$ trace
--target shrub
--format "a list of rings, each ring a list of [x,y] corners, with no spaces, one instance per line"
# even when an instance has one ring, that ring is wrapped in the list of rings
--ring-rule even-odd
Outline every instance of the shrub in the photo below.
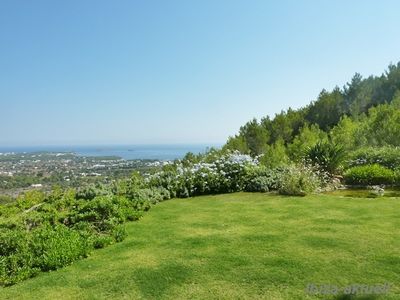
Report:
[[[327,142],[321,142],[321,141],[313,146],[307,149],[305,159],[313,165],[331,174],[336,174],[340,170],[342,162],[344,161],[345,153],[343,147]]]
[[[81,189],[77,193],[73,190],[63,190],[56,187],[51,193],[47,194],[38,191],[28,192],[20,196],[18,200],[0,207],[0,285],[10,285],[34,275],[39,271],[46,271],[60,268],[88,255],[89,251],[94,248],[102,248],[112,243],[122,241],[127,235],[126,228],[122,225],[126,220],[138,220],[144,211],[149,209],[152,204],[170,198],[170,192],[162,187],[143,188],[143,179],[134,174],[128,181],[128,189],[116,189],[117,194],[113,194],[112,186],[102,185],[89,185]]]
[[[95,249],[98,249],[103,248],[113,243],[114,240],[112,236],[101,234],[99,235],[97,235],[92,238],[92,244]]]
[[[33,233],[32,242],[30,246],[34,257],[34,267],[39,268],[43,271],[54,270],[69,264],[78,259],[87,256],[91,247],[87,240],[76,231],[70,229],[63,225],[58,225],[54,227],[46,226],[34,231]]]
[[[277,169],[272,170],[267,168],[263,166],[250,166],[245,169],[244,182],[244,190],[250,192],[267,192],[272,189],[276,189],[277,187],[278,174]]]
[[[124,222],[127,220],[138,220],[142,214],[141,211],[146,210],[150,207],[148,200],[138,199],[130,200],[120,196],[98,196],[89,201],[83,200],[77,201],[77,206],[65,219],[64,224],[68,224],[70,226],[80,222],[86,222],[92,224],[95,230],[99,232],[103,232],[112,229],[113,226]]]
[[[400,168],[400,147],[389,147],[373,148],[363,148],[354,152],[350,154],[349,160],[347,162],[347,167],[351,168],[352,167],[363,165],[370,165],[377,164],[393,170]]]
[[[125,226],[121,225],[118,225],[114,227],[111,233],[113,238],[116,241],[114,242],[119,242],[123,241],[126,237],[127,236],[127,232]]]
[[[145,188],[139,189],[135,191],[130,194],[131,199],[138,201],[140,201],[143,205],[143,209],[147,211],[150,207],[150,205],[147,206],[146,204],[155,204],[159,202],[161,202],[167,198],[165,197],[169,197],[169,191],[164,188],[155,187],[151,188]]]
[[[246,183],[245,181],[247,168],[252,166],[254,167],[258,166],[258,161],[249,156],[235,152],[219,155],[212,153],[202,158],[199,162],[193,163],[187,159],[184,163],[179,162],[166,166],[163,170],[152,175],[147,180],[150,187],[162,187],[168,190],[171,197],[187,197],[206,194],[226,193],[244,190]]]
[[[279,140],[272,145],[267,145],[266,144],[264,153],[261,155],[260,159],[260,163],[265,166],[269,168],[275,168],[279,167],[286,166],[288,165],[290,160],[287,154],[286,147],[284,142],[283,139],[277,139]]]
[[[316,174],[312,168],[302,165],[297,166],[291,166],[287,168],[283,171],[279,180],[279,186],[278,190],[280,194],[286,195],[303,196],[310,193],[315,192],[322,185],[321,178]]]
[[[35,190],[29,190],[31,191],[27,191],[21,195],[17,198],[17,205],[19,208],[24,210],[33,207],[33,206],[43,202],[45,198],[45,194],[41,191]]]
[[[377,164],[371,165],[366,165],[354,167],[347,170],[344,177],[347,184],[354,185],[369,185],[390,184],[394,184],[396,180],[395,172],[387,168]]]
[[[247,184],[246,183],[245,191],[252,192],[268,192],[270,183],[269,178],[265,176],[260,176],[252,178]]]
[[[33,253],[31,251],[29,241],[29,236],[27,232],[22,230],[18,230],[2,229],[0,232],[0,285],[10,285],[25,279],[31,277],[37,273],[38,269],[33,267],[34,257]]]
[[[99,183],[95,184],[90,184],[82,187],[77,190],[76,195],[76,199],[91,200],[98,196],[105,196],[110,195],[112,194],[110,190],[104,185]]]

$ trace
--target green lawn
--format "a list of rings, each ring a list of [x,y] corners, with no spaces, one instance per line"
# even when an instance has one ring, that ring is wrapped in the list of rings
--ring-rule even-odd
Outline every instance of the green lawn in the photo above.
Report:
[[[260,194],[238,193],[233,194],[170,200],[155,206],[141,221],[128,224],[129,236],[124,242],[96,251],[88,258],[55,272],[41,274],[37,277],[7,288],[0,288],[0,298],[5,299],[218,299],[316,299],[303,291],[308,283],[346,285],[355,283],[372,284],[389,282],[391,286],[390,293],[381,299],[400,299],[400,198],[368,199],[321,195],[302,198]],[[348,299],[343,296],[334,299]]]

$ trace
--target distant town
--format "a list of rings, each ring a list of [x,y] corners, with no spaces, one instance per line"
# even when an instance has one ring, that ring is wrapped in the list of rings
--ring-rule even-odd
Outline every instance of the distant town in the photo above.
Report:
[[[84,182],[108,182],[112,177],[113,179],[131,175],[132,171],[139,171],[144,173],[162,166],[169,162],[154,160],[126,160],[119,157],[110,156],[98,157],[90,157],[82,156],[69,152],[49,152],[19,153],[10,152],[6,153],[0,153],[0,193],[12,196],[15,196],[24,191],[31,189],[41,189],[48,190],[54,185],[59,185],[65,187],[74,187],[78,186]]]

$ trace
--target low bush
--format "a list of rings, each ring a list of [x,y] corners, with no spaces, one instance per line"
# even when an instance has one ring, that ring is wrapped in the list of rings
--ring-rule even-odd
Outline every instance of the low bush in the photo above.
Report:
[[[376,164],[368,165],[358,166],[348,169],[345,174],[344,177],[346,184],[353,185],[365,185],[394,184],[396,181],[396,176],[395,172],[383,166]]]
[[[78,189],[76,193],[76,199],[91,200],[98,196],[103,196],[112,195],[112,191],[111,190],[107,188],[107,186],[100,184],[89,184]]]
[[[45,199],[45,194],[41,191],[35,190],[31,190],[22,194],[17,198],[16,203],[19,208],[24,209],[28,209],[35,205],[42,203]]]
[[[245,191],[250,192],[268,192],[269,190],[269,180],[267,177],[263,176],[259,176],[254,178],[253,178],[247,183],[245,187]]]
[[[150,207],[151,204],[155,204],[162,201],[170,199],[170,195],[169,191],[165,188],[161,187],[153,187],[151,188],[146,188],[138,189],[134,191],[130,192],[129,196],[132,200],[137,202],[137,205],[139,205],[141,210],[147,211]]]
[[[315,171],[311,168],[307,166],[301,165],[296,166],[291,166],[286,168],[281,174],[279,179],[279,183],[278,192],[283,195],[304,196],[315,191],[322,186],[322,180]]]
[[[263,166],[251,166],[246,168],[245,172],[244,181],[244,191],[251,192],[267,192],[270,190],[277,189],[277,182],[279,174],[279,169],[269,169]]]
[[[115,242],[119,242],[123,241],[126,237],[127,236],[127,232],[125,226],[121,225],[118,225],[114,227],[111,233],[113,238]]]
[[[147,181],[150,187],[162,187],[169,191],[170,197],[179,197],[183,198],[198,195],[210,194],[227,193],[245,190],[247,184],[246,180],[253,180],[254,176],[249,178],[247,172],[253,168],[259,168],[258,161],[249,156],[235,152],[224,154],[218,156],[214,154],[209,157],[205,157],[194,162],[187,160],[183,163],[179,162],[168,166],[161,171],[154,174],[148,177]],[[269,180],[264,178],[264,181]]]
[[[387,168],[393,170],[400,168],[400,147],[386,147],[374,148],[370,147],[368,148],[363,148],[351,153],[349,158],[347,162],[347,167],[350,168],[363,165],[370,165],[377,164]]]
[[[103,248],[113,243],[114,241],[113,237],[110,236],[105,234],[101,234],[93,237],[91,241],[94,248],[97,249]]]
[[[69,264],[74,261],[87,256],[91,249],[91,245],[86,238],[77,231],[68,228],[62,225],[52,226],[44,226],[29,232],[20,228],[11,230],[9,229],[3,229],[0,233],[0,285],[9,285],[33,276],[39,271],[43,271],[54,270]]]
[[[119,191],[117,195],[113,193],[111,188],[104,186],[89,186],[78,191],[56,189],[47,195],[36,191],[23,194],[15,202],[0,206],[0,285],[9,285],[33,276],[39,271],[46,271],[58,269],[88,255],[92,248],[102,248],[110,244],[122,241],[127,235],[123,222],[137,220],[142,216],[143,212],[149,209],[152,204],[170,198],[169,191],[162,187],[143,188],[131,183],[130,188],[123,192]]]
[[[31,250],[29,241],[30,241],[29,235],[26,231],[18,230],[2,229],[0,232],[0,285],[10,285],[35,275],[39,270],[38,268],[34,268],[34,255]]]
[[[87,239],[78,232],[63,225],[57,225],[53,227],[49,226],[45,226],[32,232],[32,236],[30,246],[34,259],[33,267],[45,271],[54,270],[60,268],[88,255],[91,249],[91,246]]]

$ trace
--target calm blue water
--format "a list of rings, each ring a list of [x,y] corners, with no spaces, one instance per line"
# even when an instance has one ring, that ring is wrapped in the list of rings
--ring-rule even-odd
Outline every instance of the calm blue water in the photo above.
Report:
[[[188,151],[196,154],[205,152],[210,147],[218,147],[221,145],[209,144],[210,145],[202,144],[189,144],[185,145],[134,145],[102,146],[39,146],[17,147],[0,147],[0,153],[11,152],[21,153],[26,152],[72,152],[82,156],[117,156],[127,160],[132,159],[147,159],[170,160],[182,158]]]

